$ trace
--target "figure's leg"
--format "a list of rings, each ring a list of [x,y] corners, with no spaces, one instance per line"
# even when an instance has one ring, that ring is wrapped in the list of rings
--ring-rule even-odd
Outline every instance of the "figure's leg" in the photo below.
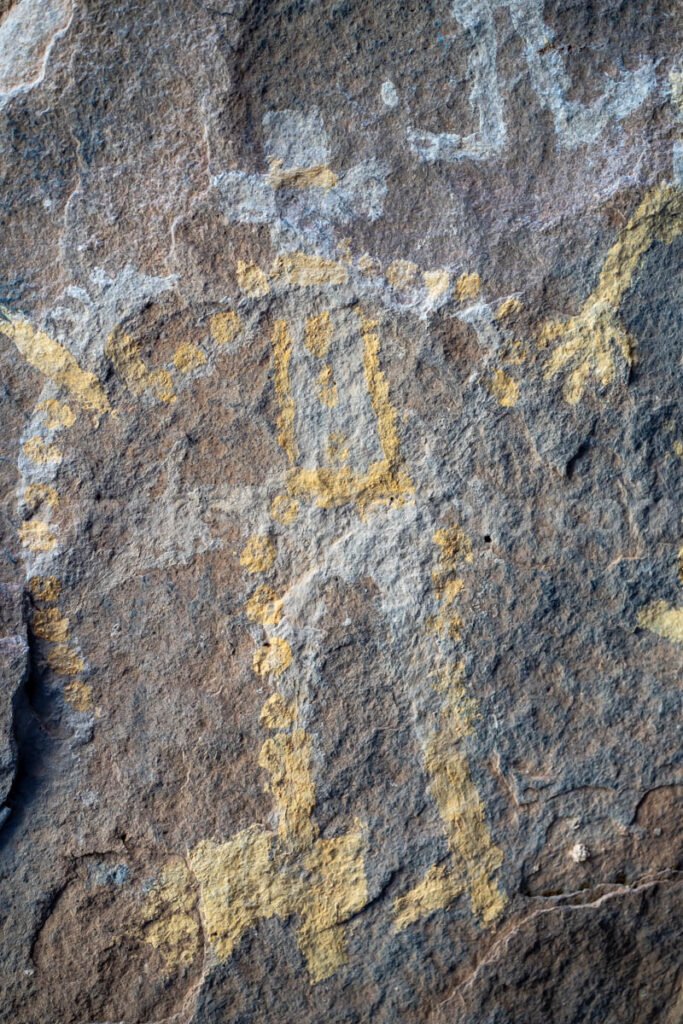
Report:
[[[408,138],[410,146],[420,159],[426,162],[444,161],[453,162],[463,159],[488,159],[501,151],[505,143],[506,132],[497,67],[497,40],[492,8],[478,0],[454,0],[451,12],[466,31],[472,48],[468,63],[468,77],[472,80],[470,103],[478,114],[479,130],[466,136],[453,133],[435,133],[408,129]]]
[[[655,84],[653,64],[645,64],[631,72],[626,72],[618,79],[608,79],[604,93],[589,106],[567,100],[570,84],[561,55],[551,47],[553,33],[542,19],[543,0],[506,0],[515,29],[524,43],[525,55],[534,90],[541,101],[552,113],[555,129],[562,147],[571,148],[592,141],[600,135],[610,120],[624,118],[641,105]]]

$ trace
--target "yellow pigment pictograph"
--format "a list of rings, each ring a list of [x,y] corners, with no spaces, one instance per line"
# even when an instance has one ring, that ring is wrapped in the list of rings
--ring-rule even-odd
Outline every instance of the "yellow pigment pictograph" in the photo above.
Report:
[[[437,727],[425,743],[424,762],[429,779],[429,789],[438,809],[448,841],[450,861],[432,867],[412,890],[397,899],[394,906],[396,927],[401,930],[430,914],[447,907],[461,894],[468,893],[473,914],[485,924],[490,924],[502,913],[506,900],[495,879],[503,860],[502,850],[494,844],[486,819],[485,807],[472,779],[466,754],[463,749],[465,740],[473,734],[478,712],[476,701],[467,694],[464,664],[445,661],[434,671],[435,689],[443,701]],[[432,576],[438,612],[431,624],[438,634],[453,641],[459,641],[462,621],[455,603],[465,584],[458,574],[462,567],[473,561],[471,542],[458,524],[436,531],[434,540],[439,550],[439,556]]]
[[[648,192],[608,253],[601,271],[597,285],[577,315],[566,320],[545,322],[540,331],[539,342],[542,348],[560,342],[551,352],[546,367],[546,379],[564,375],[563,396],[572,406],[581,400],[591,374],[603,388],[614,381],[618,356],[630,366],[636,358],[635,342],[625,329],[620,317],[620,306],[644,257],[656,241],[669,244],[683,232],[683,191],[675,186],[659,185]]]
[[[683,606],[674,606],[663,600],[657,600],[648,605],[639,612],[637,617],[638,625],[662,638],[678,644],[683,644]],[[683,585],[683,545],[678,551],[678,574],[679,582]]]
[[[278,440],[289,461],[288,490],[293,498],[314,498],[320,507],[329,508],[355,502],[362,512],[372,503],[402,503],[415,491],[402,458],[398,433],[398,415],[390,400],[389,387],[381,367],[379,325],[361,311],[356,315],[362,344],[364,380],[375,419],[374,427],[382,456],[363,470],[335,461],[314,468],[301,465],[299,442],[296,436],[296,409],[290,371],[294,344],[292,334],[286,320],[276,321],[272,337],[275,388],[279,406],[278,421]],[[315,357],[322,359],[328,354],[332,333],[331,314],[327,311],[309,320],[306,325],[305,342],[307,348]],[[333,407],[337,404],[337,384],[332,384],[332,370],[328,367],[330,374],[318,383],[335,390],[320,395],[323,404]]]

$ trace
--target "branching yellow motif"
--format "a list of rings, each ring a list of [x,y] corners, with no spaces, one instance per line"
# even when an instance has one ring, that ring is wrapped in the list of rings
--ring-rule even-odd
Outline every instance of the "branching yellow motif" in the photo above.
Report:
[[[546,380],[563,373],[567,374],[563,388],[564,399],[570,404],[577,404],[583,395],[592,373],[603,388],[613,382],[619,355],[630,366],[635,360],[635,341],[627,332],[621,320],[619,310],[624,297],[630,288],[642,259],[656,241],[669,244],[683,232],[683,191],[673,186],[661,185],[648,192],[608,253],[596,287],[578,314],[565,321],[549,321],[540,329],[539,342],[542,347],[560,341],[550,354],[546,368]]]

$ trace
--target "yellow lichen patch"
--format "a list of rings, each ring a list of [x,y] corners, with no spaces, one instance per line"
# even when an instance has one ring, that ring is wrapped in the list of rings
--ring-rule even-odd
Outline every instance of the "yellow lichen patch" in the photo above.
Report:
[[[58,675],[68,677],[77,675],[84,671],[85,664],[82,658],[71,648],[65,643],[59,643],[51,647],[47,653],[47,662],[50,668]]]
[[[57,601],[61,593],[61,582],[54,576],[45,577],[41,576],[33,576],[28,583],[28,588],[31,595],[35,601],[49,603]]]
[[[396,899],[394,903],[395,925],[398,930],[402,930],[422,918],[447,907],[464,892],[464,882],[451,871],[446,864],[438,864],[429,868],[419,883],[407,893]]]
[[[19,536],[21,544],[33,553],[46,553],[55,549],[57,545],[57,536],[53,533],[49,524],[43,521],[33,519],[22,523],[19,529]]]
[[[296,719],[296,708],[293,704],[288,704],[279,693],[274,693],[267,701],[261,711],[260,718],[261,723],[268,729],[289,729],[293,727]]]
[[[8,335],[27,362],[59,387],[63,387],[74,401],[91,414],[97,424],[101,416],[110,411],[110,405],[102,386],[95,374],[83,370],[70,352],[44,332],[37,330],[26,320],[2,320],[0,330]]]
[[[45,609],[37,610],[34,614],[32,624],[33,633],[38,637],[45,640],[58,643],[63,643],[67,641],[69,629],[69,620],[61,615],[60,611],[54,607],[49,607]]]
[[[274,189],[285,188],[303,189],[308,188],[320,188],[328,190],[336,186],[338,182],[338,176],[327,165],[317,165],[308,167],[292,168],[283,168],[281,160],[276,160],[271,164],[268,175],[269,182]]]
[[[348,269],[343,263],[304,253],[300,252],[281,255],[273,264],[272,273],[273,277],[293,287],[318,287],[333,286],[345,284],[348,278]]]
[[[424,285],[432,299],[438,298],[448,292],[450,281],[450,276],[447,270],[443,269],[437,269],[424,272],[423,277]]]
[[[657,240],[668,245],[683,232],[683,190],[663,184],[649,191],[607,254],[597,285],[577,315],[565,321],[547,321],[539,331],[539,343],[543,348],[558,340],[562,342],[551,352],[546,368],[546,380],[566,372],[563,388],[564,399],[570,404],[577,404],[583,395],[589,378],[593,373],[602,387],[612,384],[616,370],[616,355],[620,354],[626,365],[632,365],[635,355],[635,343],[620,319],[619,308],[626,293],[631,287],[638,268],[644,256]]]
[[[61,463],[63,456],[62,451],[54,445],[46,443],[42,438],[35,436],[26,441],[23,445],[23,451],[27,458],[37,464],[42,464],[53,463],[57,464]]]
[[[291,466],[295,464],[298,456],[298,450],[295,435],[295,405],[292,397],[289,370],[292,353],[292,340],[285,321],[279,320],[275,323],[272,341],[274,361],[274,383],[279,406],[279,411],[277,421],[277,434],[278,442],[285,452]]]
[[[38,404],[37,409],[45,414],[45,423],[48,429],[58,429],[71,427],[74,423],[76,418],[74,412],[68,404],[60,402],[55,399],[48,399]]]
[[[318,375],[318,388],[319,398],[322,404],[329,408],[334,408],[338,403],[338,393],[337,386],[333,378],[333,372],[331,366],[325,366]]]
[[[203,351],[197,346],[190,343],[183,343],[175,352],[173,358],[174,365],[179,372],[184,374],[189,373],[197,369],[206,364],[207,358]]]
[[[78,680],[74,680],[65,685],[64,690],[64,695],[65,699],[74,710],[84,713],[91,710],[93,705],[92,694],[92,688],[90,685]]]
[[[256,590],[247,603],[247,614],[249,619],[264,625],[276,625],[280,622],[282,617],[283,601],[277,595],[273,588],[267,585],[262,585]]]
[[[214,342],[219,345],[223,345],[232,343],[241,329],[242,325],[239,315],[233,311],[225,311],[212,316],[209,322],[209,328],[211,337]]]
[[[265,273],[257,264],[238,261],[236,271],[237,282],[240,289],[244,294],[251,298],[258,298],[267,295],[271,289]]]
[[[274,637],[267,641],[253,654],[253,670],[260,675],[267,675],[271,674],[278,678],[292,663],[292,653],[290,645],[284,638]]]
[[[275,546],[268,536],[260,535],[253,535],[247,542],[240,557],[240,564],[251,574],[261,573],[269,571],[275,562],[276,554]]]
[[[201,945],[200,927],[197,915],[197,900],[196,885],[193,875],[184,861],[178,859],[168,863],[148,893],[143,908],[143,933],[145,941],[157,949],[170,970],[191,964],[200,951]]]
[[[519,382],[507,374],[501,369],[497,369],[494,374],[490,384],[491,391],[501,407],[508,408],[514,407],[517,403],[519,399],[520,389]]]
[[[306,346],[313,356],[317,358],[324,358],[328,353],[332,337],[332,326],[330,313],[327,310],[317,316],[311,317],[306,321],[305,336],[305,342]]]
[[[455,294],[457,299],[462,302],[475,299],[479,296],[481,289],[481,280],[479,274],[475,272],[463,273],[458,279],[455,286]]]
[[[365,253],[358,258],[358,267],[362,273],[368,276],[377,276],[381,273],[382,267],[379,259],[372,257],[369,253]]]
[[[59,494],[53,486],[43,483],[34,483],[28,485],[25,490],[23,496],[23,501],[26,506],[34,511],[38,508],[44,505],[50,508],[56,508],[59,503]]]
[[[141,346],[129,335],[117,329],[110,335],[105,348],[106,354],[130,391],[137,396],[149,392],[160,402],[170,404],[176,401],[172,378],[168,371],[161,369],[150,371],[140,356]]]
[[[389,283],[392,287],[398,290],[405,290],[414,286],[419,272],[418,266],[413,262],[401,259],[397,259],[390,264],[386,272],[386,276]]]
[[[509,297],[500,304],[496,312],[495,317],[498,320],[502,320],[521,311],[522,307],[521,301],[515,297]]]
[[[271,773],[271,787],[279,812],[278,835],[254,824],[225,843],[202,842],[190,853],[189,862],[200,886],[200,907],[206,935],[215,955],[222,961],[229,959],[242,936],[260,920],[276,917],[297,919],[297,941],[307,963],[311,984],[332,976],[347,958],[343,924],[366,905],[368,897],[364,866],[365,843],[361,828],[340,837],[323,840],[312,816],[315,805],[315,791],[312,779],[310,740],[301,729],[268,740],[261,751],[260,764]],[[293,713],[276,694],[267,704],[266,718],[278,727],[291,728]]]
[[[290,525],[296,520],[299,510],[299,506],[298,502],[287,495],[277,495],[273,500],[271,504],[271,516],[278,522],[284,525]]]
[[[655,601],[639,612],[638,621],[640,627],[654,633],[663,638],[676,643],[683,643],[683,607],[676,608],[663,601]]]

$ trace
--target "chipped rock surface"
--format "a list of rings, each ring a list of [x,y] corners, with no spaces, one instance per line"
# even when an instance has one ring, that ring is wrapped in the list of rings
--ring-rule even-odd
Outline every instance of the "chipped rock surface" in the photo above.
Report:
[[[210,0],[0,0],[0,363],[2,576],[0,580],[0,1020],[9,1024],[631,1024],[680,1023],[681,820],[680,727],[683,638],[683,419],[681,403],[683,220],[683,20],[677,0],[447,0],[425,3]]]

